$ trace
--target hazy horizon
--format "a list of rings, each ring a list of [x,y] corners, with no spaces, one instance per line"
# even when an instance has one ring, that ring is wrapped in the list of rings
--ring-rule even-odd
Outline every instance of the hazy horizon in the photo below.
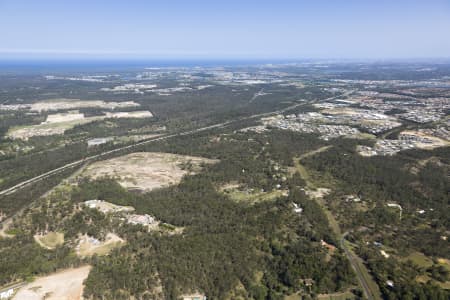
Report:
[[[307,1],[237,1],[215,2],[199,0],[193,1],[135,1],[131,3],[107,1],[53,1],[0,0],[0,33],[2,40],[0,47],[0,60],[39,59],[43,60],[72,59],[183,59],[269,60],[274,59],[290,60],[309,59],[405,59],[450,58],[450,39],[446,38],[450,27],[450,2],[441,0],[423,1],[352,1],[340,2],[323,0],[311,2]]]

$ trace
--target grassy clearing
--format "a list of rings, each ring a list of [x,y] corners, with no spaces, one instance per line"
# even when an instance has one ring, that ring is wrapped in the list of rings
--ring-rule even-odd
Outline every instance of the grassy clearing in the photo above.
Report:
[[[351,299],[355,299],[355,297],[353,293],[347,291],[347,292],[336,293],[328,294],[319,294],[317,297],[317,299],[324,300],[342,300]]]
[[[94,248],[94,249],[89,245],[86,244],[82,244],[79,249],[79,255],[83,257],[87,256],[91,256],[95,254],[100,255],[106,255],[113,249],[120,246],[122,242],[117,242],[115,243],[107,243],[103,245]]]
[[[426,283],[431,280],[432,280],[430,276],[426,275],[420,275],[416,277],[415,280],[420,283]]]
[[[304,166],[300,163],[300,159],[299,158],[295,158],[294,161],[295,171],[299,173],[302,179],[306,181],[307,186],[312,189],[316,189],[317,188],[315,184],[313,182],[309,174],[309,173]]]
[[[354,207],[356,211],[363,212],[365,212],[369,210],[368,204],[365,202],[360,202],[358,203],[354,203]]]
[[[35,235],[34,237],[37,243],[43,247],[49,249],[53,249],[60,245],[64,244],[64,234],[62,233],[54,232],[50,232],[44,235]]]
[[[340,237],[342,234],[340,227],[337,221],[332,214],[330,210],[326,207],[324,202],[323,199],[319,198],[315,198],[315,201],[320,205],[328,220],[330,226],[336,236]]]
[[[332,146],[325,146],[318,149],[311,151],[300,156],[301,157],[294,158],[294,165],[293,172],[298,172],[302,178],[306,181],[307,187],[311,189],[316,189],[319,187],[325,187],[330,188],[334,186],[334,181],[332,178],[324,176],[324,174],[316,174],[307,169],[301,164],[301,160],[305,158],[309,157],[321,152],[328,150]]]
[[[363,139],[367,139],[372,140],[376,139],[376,136],[372,134],[366,133],[359,133],[357,134],[351,137],[354,137],[352,138]]]
[[[232,200],[238,202],[255,203],[265,201],[270,201],[275,199],[283,195],[283,192],[279,190],[276,190],[268,192],[254,192],[240,191],[236,189],[232,190],[224,193],[229,196]]]
[[[439,258],[437,260],[440,265],[442,265],[449,270],[450,273],[450,261],[449,259]]]
[[[437,259],[437,261],[439,264],[443,266],[450,272],[450,260],[448,259],[441,258]],[[445,289],[450,290],[450,281],[447,281],[443,283],[442,282],[438,282],[438,284],[441,288]]]
[[[284,300],[301,300],[304,298],[301,295],[296,293],[296,294],[289,295],[284,297]]]
[[[436,283],[443,289],[445,289],[450,290],[450,281],[448,281],[443,283],[441,282]]]
[[[406,261],[411,260],[413,263],[422,268],[427,268],[432,266],[433,265],[433,261],[422,253],[418,252],[413,252],[402,260]]]

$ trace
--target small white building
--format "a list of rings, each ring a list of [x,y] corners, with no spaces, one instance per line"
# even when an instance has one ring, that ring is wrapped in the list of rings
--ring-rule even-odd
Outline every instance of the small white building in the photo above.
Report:
[[[108,142],[112,140],[112,138],[110,137],[106,137],[104,138],[97,138],[91,139],[87,141],[88,147],[96,146],[107,143]]]
[[[389,258],[391,256],[383,250],[380,250],[381,255],[386,258]]]
[[[294,209],[293,209],[295,213],[300,214],[303,212],[303,208],[299,207],[297,203],[293,202]]]

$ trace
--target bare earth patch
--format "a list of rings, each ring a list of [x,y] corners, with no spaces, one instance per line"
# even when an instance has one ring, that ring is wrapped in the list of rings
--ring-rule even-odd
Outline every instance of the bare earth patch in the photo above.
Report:
[[[107,112],[106,115],[107,118],[148,118],[153,117],[153,114],[149,111],[134,111],[130,112]]]
[[[21,139],[26,140],[31,137],[36,136],[40,136],[59,135],[64,134],[65,130],[71,129],[77,125],[89,123],[98,120],[104,119],[104,116],[91,117],[85,118],[83,114],[56,114],[52,115],[49,115],[47,121],[37,125],[26,126],[22,127],[18,127],[10,129],[7,135],[12,138],[17,139]]]
[[[318,188],[314,190],[308,189],[305,192],[307,195],[315,199],[320,198],[322,198],[331,192],[331,190],[327,188]]]
[[[8,234],[7,231],[8,231],[10,226],[13,222],[13,219],[11,218],[9,218],[3,221],[2,219],[2,227],[0,229],[0,237],[6,238],[10,238],[14,236],[15,235]]]
[[[105,241],[101,241],[92,237],[85,235],[81,237],[76,248],[76,254],[82,257],[90,256],[95,254],[100,255],[105,255],[109,253],[112,249],[120,246],[126,242],[114,233],[108,233],[105,239]]]
[[[39,278],[33,282],[28,284],[21,288],[19,290],[13,299],[18,300],[75,300],[82,299],[83,286],[83,282],[87,277],[92,266],[85,266],[78,268],[65,270],[51,275]]]
[[[106,112],[106,114],[102,116],[85,117],[84,114],[80,113],[77,110],[65,113],[48,114],[47,120],[37,125],[23,126],[10,129],[7,135],[12,138],[17,139],[22,139],[26,140],[31,137],[36,136],[63,135],[65,131],[73,128],[77,125],[80,125],[108,118],[149,118],[154,116],[150,111],[115,112]]]
[[[137,103],[132,101],[120,102],[108,102],[100,100],[90,100],[68,99],[54,99],[50,100],[40,101],[30,105],[30,110],[39,112],[43,111],[60,110],[66,109],[85,108],[96,107],[100,108],[111,109],[131,107],[137,107],[140,105]]]
[[[64,234],[62,233],[54,232],[50,232],[44,235],[35,235],[34,238],[39,245],[45,248],[49,249],[53,249],[59,245],[62,245],[64,242]]]
[[[105,214],[110,213],[127,212],[131,212],[135,210],[134,207],[130,206],[124,206],[116,205],[112,203],[106,201],[100,200],[89,200],[84,202],[84,205],[90,208],[93,208],[98,210]]]
[[[178,155],[168,153],[143,152],[139,153],[134,153],[104,161],[97,162],[88,166],[82,173],[82,175],[90,178],[111,177],[117,179],[122,186],[128,189],[146,191],[179,183],[184,175],[193,174],[201,170],[201,163],[210,164],[217,162],[214,160],[198,157]]]

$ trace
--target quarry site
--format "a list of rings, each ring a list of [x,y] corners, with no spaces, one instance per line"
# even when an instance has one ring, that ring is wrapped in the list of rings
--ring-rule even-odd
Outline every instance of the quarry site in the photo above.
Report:
[[[82,171],[81,176],[88,177],[94,179],[104,177],[110,177],[115,179],[126,189],[140,191],[149,191],[158,188],[169,186],[169,185],[179,183],[184,175],[193,174],[199,171],[203,164],[211,164],[218,161],[199,157],[185,156],[168,153],[144,152],[134,153],[111,159],[94,163],[88,166]]]
[[[37,125],[24,126],[13,128],[8,132],[8,136],[14,139],[28,140],[30,137],[39,136],[62,135],[66,131],[78,125],[86,124],[92,122],[106,119],[107,118],[150,118],[154,115],[149,111],[116,112],[106,112],[105,115],[99,116],[85,117],[85,115],[75,110],[63,113],[48,114],[46,121],[45,121]]]

